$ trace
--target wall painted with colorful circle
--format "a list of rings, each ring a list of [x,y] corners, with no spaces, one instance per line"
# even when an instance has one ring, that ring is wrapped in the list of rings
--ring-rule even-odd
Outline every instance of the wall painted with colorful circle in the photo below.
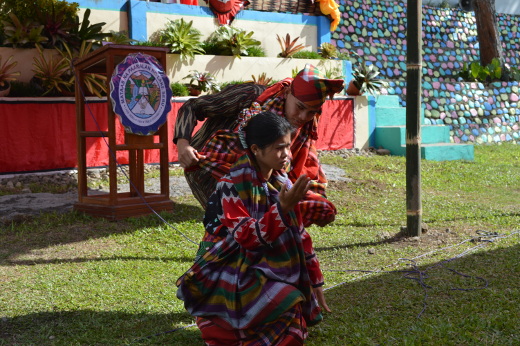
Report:
[[[423,30],[423,75],[422,92],[425,124],[444,124],[450,126],[451,140],[456,143],[474,143],[479,144],[512,141],[520,144],[520,127],[519,82],[498,82],[487,85],[480,83],[466,83],[458,81],[456,76],[465,62],[470,63],[479,60],[479,48],[474,13],[455,9],[447,9],[424,6],[422,22]],[[340,0],[341,21],[336,31],[332,33],[331,41],[342,53],[355,52],[362,58],[376,65],[385,79],[389,81],[389,86],[382,94],[400,95],[402,107],[406,105],[406,2],[362,1]],[[520,15],[497,14],[498,29],[503,47],[505,61],[511,66],[520,67],[520,36],[519,31]]]

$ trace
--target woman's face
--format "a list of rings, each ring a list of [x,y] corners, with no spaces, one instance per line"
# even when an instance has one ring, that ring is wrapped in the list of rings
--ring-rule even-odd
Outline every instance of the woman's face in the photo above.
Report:
[[[314,118],[316,115],[321,113],[321,106],[315,107],[309,107],[289,92],[286,98],[285,105],[285,115],[287,119],[293,127],[300,128],[306,123]]]
[[[272,170],[279,170],[285,167],[289,161],[290,157],[291,134],[289,131],[287,134],[281,137],[271,144],[260,150],[256,145],[252,145],[252,150],[254,154],[261,171],[265,178],[269,177]]]

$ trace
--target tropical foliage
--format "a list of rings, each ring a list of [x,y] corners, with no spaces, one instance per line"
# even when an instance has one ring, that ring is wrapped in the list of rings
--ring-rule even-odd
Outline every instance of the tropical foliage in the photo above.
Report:
[[[320,49],[320,54],[322,58],[327,59],[334,59],[338,58],[338,51],[335,45],[332,44],[327,42],[325,42],[321,44]]]
[[[287,33],[285,39],[280,38],[280,37],[277,33],[277,40],[279,43],[281,48],[281,52],[277,55],[280,57],[287,58],[304,49],[306,47],[302,44],[296,44],[300,37],[299,36],[294,39],[291,42],[290,34]]]
[[[259,74],[257,78],[255,75],[252,75],[253,82],[256,84],[263,85],[267,85],[265,86],[272,84],[272,77],[267,77],[266,73],[264,72],[260,74]]]
[[[214,76],[207,72],[200,72],[193,69],[190,74],[182,79],[190,79],[189,83],[189,87],[199,90],[203,92],[211,92],[220,91],[220,88]]]
[[[201,43],[201,32],[193,27],[193,21],[187,22],[182,18],[179,20],[170,20],[167,24],[165,28],[153,35],[154,37],[153,41],[158,42],[170,48],[171,53],[180,54],[181,60],[185,60],[192,57],[196,54],[204,54],[204,50]]]
[[[352,82],[355,87],[359,90],[359,94],[366,94],[364,93],[374,94],[378,93],[381,89],[386,86],[386,82],[382,80],[379,76],[380,73],[376,66],[372,64],[368,64],[364,61],[353,69],[352,76],[353,77]]]
[[[20,72],[12,72],[12,69],[17,65],[17,61],[11,61],[13,60],[13,56],[8,57],[2,64],[2,57],[0,54],[0,90],[4,89],[10,82],[16,80],[16,79],[20,74]]]
[[[229,26],[230,25],[223,25],[213,32],[206,41],[206,45],[211,48],[213,54],[218,55],[232,55],[238,58],[249,55],[248,49],[256,46],[260,46],[260,42],[252,37],[254,33],[253,31],[247,33],[245,30]]]
[[[66,58],[60,55],[45,55],[43,48],[39,45],[37,45],[38,55],[34,58],[32,71],[34,72],[34,76],[32,82],[40,88],[42,92],[42,96],[50,95],[51,96],[70,90],[73,85],[69,80],[63,79],[64,74],[71,69]]]
[[[502,66],[498,58],[494,58],[491,63],[486,66],[479,65],[481,64],[475,61],[470,64],[464,63],[462,69],[458,74],[458,76],[465,81],[492,82],[493,81],[520,81],[520,71],[518,68],[507,66],[509,65]]]
[[[73,61],[76,59],[82,58],[92,51],[93,42],[82,41],[79,50],[71,49],[66,43],[63,50],[58,50],[67,63],[70,68],[62,75],[63,79],[68,81],[73,86],[77,86],[75,75],[73,68]],[[90,95],[94,95],[101,97],[107,94],[107,89],[106,82],[107,78],[105,75],[97,74],[86,74],[84,78],[84,85],[81,87],[85,87]],[[86,93],[83,89],[81,93]]]

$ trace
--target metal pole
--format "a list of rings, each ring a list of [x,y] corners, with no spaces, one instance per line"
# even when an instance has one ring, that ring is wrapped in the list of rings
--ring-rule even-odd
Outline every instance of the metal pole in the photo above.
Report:
[[[407,230],[406,232],[408,236],[421,236],[422,213],[421,198],[421,172],[420,168],[421,162],[421,99],[422,47],[422,0],[408,0],[407,5],[407,84],[406,107],[406,195],[407,217]]]

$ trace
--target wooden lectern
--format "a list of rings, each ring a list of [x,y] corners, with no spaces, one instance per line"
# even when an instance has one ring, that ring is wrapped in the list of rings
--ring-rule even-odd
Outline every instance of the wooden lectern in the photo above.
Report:
[[[91,215],[104,217],[113,220],[149,214],[155,211],[173,211],[173,202],[169,197],[169,176],[167,122],[162,125],[154,135],[139,135],[125,132],[124,143],[117,143],[116,136],[116,117],[109,96],[107,96],[107,123],[100,123],[100,128],[109,130],[86,129],[85,117],[92,115],[86,114],[85,99],[78,86],[82,85],[86,74],[95,73],[106,75],[108,95],[110,95],[110,83],[115,67],[131,53],[141,53],[155,57],[165,70],[168,48],[121,45],[110,45],[102,47],[74,63],[77,80],[75,96],[76,106],[78,170],[78,201],[74,205],[74,209]],[[87,138],[104,137],[109,146],[107,150],[109,159],[109,181],[110,187],[108,193],[89,195],[87,185]],[[160,193],[145,193],[144,174],[144,155],[143,151],[149,149],[160,150]],[[115,154],[119,151],[128,151],[129,167],[128,171],[130,192],[118,193],[117,181],[118,165]]]

